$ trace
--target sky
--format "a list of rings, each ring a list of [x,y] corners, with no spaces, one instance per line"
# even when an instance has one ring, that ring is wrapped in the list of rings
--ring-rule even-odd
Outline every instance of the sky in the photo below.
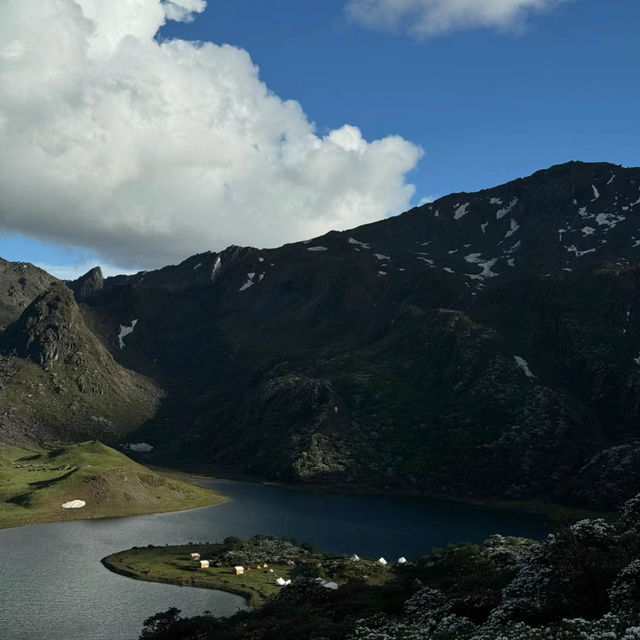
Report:
[[[185,0],[120,0],[116,3],[88,0],[4,0],[0,25],[0,257],[33,262],[64,278],[73,278],[99,263],[109,275],[176,263],[194,253],[236,244],[271,247],[395,215],[421,202],[453,192],[484,189],[568,160],[606,161],[627,166],[640,166],[640,87],[638,83],[640,4],[635,0],[387,0]]]

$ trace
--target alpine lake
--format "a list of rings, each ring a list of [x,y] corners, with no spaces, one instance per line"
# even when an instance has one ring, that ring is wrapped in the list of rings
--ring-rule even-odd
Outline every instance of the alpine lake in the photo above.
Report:
[[[143,516],[41,524],[0,530],[0,637],[9,640],[137,640],[145,618],[175,605],[186,615],[196,615],[208,611],[217,616],[227,616],[247,606],[243,598],[226,592],[139,581],[112,573],[99,562],[104,556],[135,546],[178,544],[221,541],[228,536],[247,538],[257,534],[285,536],[329,552],[375,558],[383,556],[392,562],[400,556],[410,558],[459,541],[481,542],[493,533],[541,539],[548,531],[548,522],[543,516],[426,498],[379,495],[348,495],[315,491],[301,491],[270,485],[236,481],[212,480],[200,482],[232,499],[220,505],[181,512]]]

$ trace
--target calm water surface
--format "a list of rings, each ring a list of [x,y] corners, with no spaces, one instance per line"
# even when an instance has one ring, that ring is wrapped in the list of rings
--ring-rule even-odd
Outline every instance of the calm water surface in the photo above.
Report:
[[[1,640],[136,640],[144,618],[174,605],[190,616],[209,610],[218,615],[230,615],[246,605],[240,597],[222,592],[135,581],[109,572],[99,562],[105,555],[134,546],[219,541],[230,535],[249,537],[256,534],[286,535],[331,552],[395,559],[401,555],[411,557],[447,543],[464,540],[479,542],[494,532],[540,538],[546,533],[546,524],[541,517],[418,498],[378,496],[355,496],[299,491],[244,482],[210,481],[207,485],[233,498],[220,506],[170,514],[46,524],[0,530],[0,636]]]

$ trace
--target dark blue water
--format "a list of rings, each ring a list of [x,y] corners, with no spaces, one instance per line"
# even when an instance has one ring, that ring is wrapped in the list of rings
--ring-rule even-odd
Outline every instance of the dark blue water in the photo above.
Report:
[[[285,535],[327,551],[376,557],[383,555],[389,560],[430,552],[433,547],[464,540],[479,542],[494,532],[540,538],[547,532],[542,517],[411,497],[353,496],[314,492],[304,492],[244,482],[210,481],[208,485],[233,498],[230,502],[214,507],[170,514],[46,524],[0,530],[0,636],[1,640],[136,640],[144,618],[175,605],[186,615],[194,615],[210,609],[215,615],[229,615],[245,606],[241,598],[228,593],[135,581],[106,571],[99,562],[105,555],[134,546],[218,541],[229,535],[248,537],[257,534]]]

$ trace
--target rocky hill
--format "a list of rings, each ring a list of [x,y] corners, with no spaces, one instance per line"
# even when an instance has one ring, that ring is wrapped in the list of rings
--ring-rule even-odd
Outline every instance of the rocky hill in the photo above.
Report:
[[[153,415],[160,396],[159,390],[142,376],[121,367],[87,327],[70,289],[63,283],[54,281],[46,291],[38,296],[0,336],[0,441],[15,444],[33,442],[44,444],[75,441],[91,437],[98,437],[112,442],[127,435]]]
[[[168,391],[164,402],[138,433],[167,461],[284,480],[499,497],[565,500],[608,509],[638,491],[633,462],[640,457],[637,429],[640,416],[640,170],[605,164],[568,163],[480,193],[453,194],[390,219],[271,250],[231,247],[221,252],[200,254],[162,270],[104,279],[95,271],[70,285],[81,303],[84,322],[122,365],[154,378]]]

